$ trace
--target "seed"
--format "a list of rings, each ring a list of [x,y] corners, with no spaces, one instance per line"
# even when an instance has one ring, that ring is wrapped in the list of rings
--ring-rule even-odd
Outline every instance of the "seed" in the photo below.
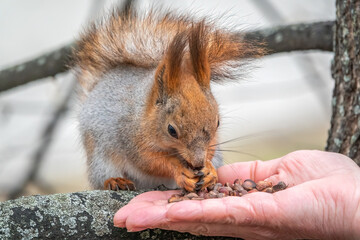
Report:
[[[275,186],[274,184],[273,189],[275,192],[286,189],[287,187],[287,185],[282,181],[278,182]]]
[[[262,192],[273,193],[274,193],[274,191],[272,187],[269,187],[263,190],[262,191]]]
[[[249,193],[245,190],[241,190],[240,192],[240,196],[242,196],[247,194]]]
[[[214,190],[210,191],[209,194],[211,192],[217,195],[219,192],[220,191]]]
[[[190,200],[204,200],[206,198],[200,197],[195,197]]]
[[[220,193],[216,196],[219,198],[222,198],[227,196],[229,196],[224,193]]]
[[[182,201],[183,200],[181,196],[176,194],[172,195],[168,200],[168,203],[177,202]]]
[[[235,179],[234,182],[234,186],[236,184],[240,184],[241,185],[242,184],[241,179]]]
[[[217,198],[217,197],[219,193],[220,192],[210,191],[208,196],[210,197],[208,198]]]
[[[222,187],[219,189],[219,193],[223,193],[228,196],[230,194],[228,193],[234,190],[230,187]]]
[[[204,198],[205,194],[206,192],[207,194],[207,190],[205,189],[204,189],[200,191],[199,190],[198,195],[199,197]]]
[[[236,179],[233,184],[225,183],[223,186],[220,182],[196,192],[187,192],[186,190],[182,189],[181,193],[172,195],[168,200],[169,203],[174,202],[178,202],[184,200],[199,200],[215,198],[220,198],[228,196],[238,196],[240,197],[247,194],[262,191],[260,192],[274,193],[274,192],[286,189],[287,185],[281,181],[277,184],[273,186],[271,182],[264,181],[260,181],[256,183],[250,179],[246,179],[243,183],[240,179]]]
[[[253,189],[256,188],[256,183],[250,179],[246,179],[243,183],[242,186],[244,189],[248,191]]]
[[[245,189],[239,184],[234,184],[233,189],[239,191],[239,192]]]
[[[260,181],[256,183],[256,189],[259,191],[261,191],[267,188],[272,187],[272,183],[270,182],[262,181]]]
[[[193,192],[190,193],[185,196],[188,197],[190,199],[197,197],[199,197],[198,194],[197,194]]]
[[[239,196],[239,192],[235,190],[230,192],[229,191],[229,196]]]
[[[219,188],[223,186],[222,185],[221,183],[216,183],[213,189],[214,191],[218,191]]]

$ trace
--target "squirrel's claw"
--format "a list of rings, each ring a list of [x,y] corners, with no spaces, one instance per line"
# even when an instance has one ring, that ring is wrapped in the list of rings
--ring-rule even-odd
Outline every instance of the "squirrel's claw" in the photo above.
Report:
[[[127,179],[121,178],[108,178],[104,183],[104,189],[116,191],[123,190],[136,190],[135,186],[133,182]]]
[[[194,191],[196,187],[196,183],[199,181],[199,177],[195,175],[194,171],[191,170],[191,169],[180,166],[179,168],[175,168],[178,170],[175,173],[175,180],[178,186],[188,192],[192,192]]]
[[[207,161],[204,168],[200,171],[204,174],[202,178],[200,178],[199,183],[198,181],[196,191],[207,188],[208,187],[215,184],[217,181],[217,174],[216,170],[212,164],[211,161]]]
[[[175,179],[179,187],[185,189],[185,191],[190,192],[199,191],[209,186],[214,185],[217,181],[217,175],[216,170],[213,166],[211,162],[212,161],[207,161],[203,169],[194,171],[188,168],[176,168],[180,170],[176,175],[175,173]]]
[[[195,189],[196,191],[200,191],[202,188],[204,184],[204,180],[203,179],[201,180],[195,184],[196,188]]]

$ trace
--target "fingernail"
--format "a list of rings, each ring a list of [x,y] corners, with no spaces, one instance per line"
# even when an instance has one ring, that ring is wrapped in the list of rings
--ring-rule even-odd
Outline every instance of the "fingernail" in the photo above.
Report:
[[[114,224],[114,227],[120,228],[124,228],[125,226],[125,224],[123,223],[118,223]]]

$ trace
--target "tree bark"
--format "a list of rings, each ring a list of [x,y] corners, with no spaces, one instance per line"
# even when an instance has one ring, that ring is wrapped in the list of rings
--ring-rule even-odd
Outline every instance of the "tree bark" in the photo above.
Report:
[[[117,210],[126,204],[134,197],[144,191],[123,191],[119,192],[118,191],[92,191],[62,194],[47,195],[43,196],[38,195],[21,198],[4,202],[0,202],[0,239],[137,239],[234,239],[226,237],[213,237],[195,236],[188,233],[182,233],[157,229],[151,229],[132,233],[125,231],[127,230],[113,227],[113,216]]]
[[[332,75],[335,81],[335,85],[333,93],[332,106],[332,112],[331,126],[328,137],[326,150],[344,154],[352,158],[360,167],[360,75],[360,0],[337,0],[336,5],[336,19],[334,35],[334,50],[335,54],[332,65]]]

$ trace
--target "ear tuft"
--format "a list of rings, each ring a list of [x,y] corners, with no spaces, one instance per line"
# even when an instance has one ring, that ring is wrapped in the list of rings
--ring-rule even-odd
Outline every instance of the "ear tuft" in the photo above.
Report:
[[[156,73],[156,82],[157,90],[156,104],[164,104],[166,101],[166,95],[164,89],[164,83],[163,78],[165,69],[165,65],[160,65],[157,70]]]
[[[166,102],[167,97],[173,93],[178,89],[181,79],[182,63],[184,56],[186,43],[187,41],[185,32],[181,32],[174,36],[173,41],[169,45],[163,61],[159,65],[156,71],[155,77],[156,83],[155,82],[156,87],[157,95],[156,103],[158,104]]]
[[[185,32],[181,32],[174,36],[173,40],[170,44],[167,51],[165,59],[165,70],[163,79],[165,88],[167,92],[172,93],[177,89],[179,85],[181,80],[181,76],[182,66],[187,40]]]
[[[194,75],[199,85],[206,88],[210,88],[210,66],[208,58],[208,46],[209,42],[208,37],[208,32],[204,20],[192,26],[189,33],[189,46],[191,61],[193,68]]]

